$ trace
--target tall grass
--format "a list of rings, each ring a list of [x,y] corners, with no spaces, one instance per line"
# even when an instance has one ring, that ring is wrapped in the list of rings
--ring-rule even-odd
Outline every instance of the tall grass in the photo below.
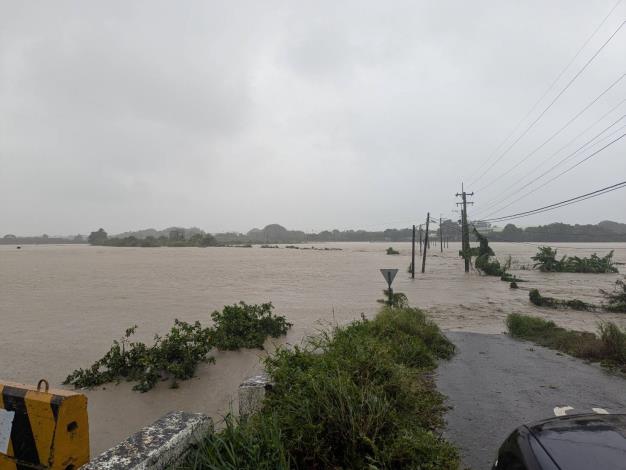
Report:
[[[622,313],[626,313],[626,283],[623,279],[618,279],[615,284],[615,287],[613,291],[606,291],[601,289],[600,291],[604,296],[608,302],[604,306],[605,309],[609,311]]]
[[[537,317],[519,314],[508,314],[506,321],[506,325],[511,336],[531,341],[544,346],[562,351],[573,356],[593,361],[600,362],[605,366],[626,372],[626,331],[610,321],[598,324],[598,335],[593,333],[569,330],[559,327],[553,322]]]
[[[459,468],[457,451],[439,436],[437,430],[442,426],[443,398],[436,390],[429,373],[436,367],[437,360],[451,357],[455,348],[441,333],[436,325],[417,309],[384,308],[374,320],[362,319],[344,327],[336,327],[306,341],[302,346],[291,349],[282,348],[266,360],[265,367],[273,382],[272,390],[266,396],[262,410],[245,421],[236,423],[229,419],[225,430],[207,436],[202,446],[191,455],[183,468],[203,469],[224,468],[290,468],[313,469],[339,468],[348,469],[417,468],[427,470]]]

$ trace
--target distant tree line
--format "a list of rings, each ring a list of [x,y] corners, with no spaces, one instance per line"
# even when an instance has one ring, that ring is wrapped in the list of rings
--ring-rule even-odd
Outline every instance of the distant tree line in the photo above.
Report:
[[[0,240],[0,245],[18,245],[41,244],[83,244],[87,242],[82,235],[78,235],[69,237],[61,237],[49,236],[46,234],[39,236],[24,237],[26,236],[17,236],[13,234],[5,234]]]
[[[124,247],[159,247],[163,246],[174,247],[201,247],[218,246],[219,242],[210,234],[204,233],[195,233],[187,239],[183,230],[174,230],[170,231],[168,236],[163,235],[156,237],[149,235],[144,238],[139,238],[133,235],[122,237],[108,237],[107,232],[101,228],[91,233],[88,238],[88,242],[92,245]]]
[[[149,229],[110,236],[102,229],[91,233],[86,241],[92,245],[153,247],[164,246],[208,246],[262,244],[289,244],[327,242],[406,242],[412,239],[412,228],[390,229],[379,231],[355,230],[327,230],[316,233],[307,233],[303,231],[289,230],[279,224],[271,224],[261,229],[256,228],[244,233],[232,232],[209,234],[196,227],[189,228],[173,227],[162,230]],[[491,241],[528,242],[626,242],[626,224],[609,221],[604,221],[594,225],[573,225],[558,223],[522,228],[510,223],[501,230],[483,222],[474,222],[475,227]],[[66,238],[50,237],[44,234],[40,237],[19,237],[12,234],[8,234],[0,238],[0,244],[27,244],[31,243],[50,244],[85,243],[85,238],[80,235]],[[441,225],[431,222],[429,236],[431,240],[439,240],[440,236],[452,242],[461,241],[461,228],[458,221],[444,220]]]
[[[560,223],[556,223],[540,226],[521,228],[513,224],[508,224],[500,231],[493,230],[487,231],[481,231],[486,235],[490,241],[531,242],[626,242],[626,224],[609,221],[604,221],[594,225],[572,225]]]

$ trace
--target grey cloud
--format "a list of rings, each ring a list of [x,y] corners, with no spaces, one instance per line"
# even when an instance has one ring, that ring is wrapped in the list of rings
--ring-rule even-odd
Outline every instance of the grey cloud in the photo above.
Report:
[[[243,230],[275,221],[300,230],[368,226],[405,225],[424,218],[426,211],[453,215],[455,193],[522,117],[615,2],[611,1],[449,2],[405,1],[383,2],[215,2],[12,2],[0,0],[0,201],[0,233],[73,233],[104,226],[112,232],[149,226],[196,225],[208,230]],[[625,70],[625,29],[534,128],[484,180],[495,179],[544,140]],[[510,209],[523,210],[615,182],[626,173],[621,143]],[[497,197],[540,162],[625,96],[626,83],[621,84],[526,164],[476,195],[477,206]],[[613,193],[605,198],[521,222],[595,222],[604,218],[623,219],[623,194]],[[572,75],[626,15],[626,6],[619,7],[566,76]]]

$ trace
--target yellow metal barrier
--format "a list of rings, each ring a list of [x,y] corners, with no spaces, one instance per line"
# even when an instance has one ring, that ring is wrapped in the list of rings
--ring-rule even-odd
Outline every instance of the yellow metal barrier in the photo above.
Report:
[[[87,399],[84,395],[64,390],[48,390],[48,383],[42,379],[37,387],[9,382],[0,382],[0,470],[24,470],[28,469],[75,470],[89,461],[89,435],[87,411]]]

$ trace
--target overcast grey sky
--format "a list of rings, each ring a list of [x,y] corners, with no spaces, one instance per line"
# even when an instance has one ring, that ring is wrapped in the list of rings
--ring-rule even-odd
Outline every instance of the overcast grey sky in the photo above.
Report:
[[[294,229],[361,228],[374,229],[422,222],[426,212],[451,216],[462,178],[467,182],[539,98],[615,4],[615,0],[439,1],[127,1],[85,2],[0,0],[0,234],[84,233],[102,226],[110,232],[171,225],[198,226],[209,231],[243,230],[276,222]],[[477,191],[473,211],[484,216],[490,203],[515,190],[534,167],[539,174],[626,114],[626,79],[622,80],[576,120],[513,171],[511,167],[537,148],[626,71],[626,30],[625,26],[539,121],[480,181],[466,189]],[[531,209],[626,180],[626,137],[552,183],[503,210],[498,216]],[[548,222],[593,223],[606,219],[626,222],[626,193],[625,189],[557,211],[514,222],[523,225]],[[626,18],[626,2],[622,2],[540,105],[508,142],[514,141]],[[607,139],[568,160],[572,164],[612,140]],[[622,136],[626,118],[601,136]],[[576,140],[572,140],[613,108],[612,112]]]

